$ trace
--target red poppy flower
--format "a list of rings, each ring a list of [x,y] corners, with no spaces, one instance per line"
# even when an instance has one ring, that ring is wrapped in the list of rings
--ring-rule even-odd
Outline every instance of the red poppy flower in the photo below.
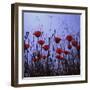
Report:
[[[77,41],[73,40],[72,41],[72,45],[76,47],[78,43]]]
[[[64,53],[64,54],[68,55],[66,54],[70,54],[70,52],[65,50]]]
[[[60,37],[54,37],[56,43],[58,43],[62,40],[61,39]]]
[[[70,45],[68,45],[68,49],[71,49],[73,47]]]
[[[76,49],[77,47],[77,50],[80,50],[80,45],[77,45]]]
[[[39,40],[38,42],[41,46],[46,42],[44,40]]]
[[[28,44],[24,44],[24,48],[27,49],[31,46]]]
[[[36,36],[36,37],[40,37],[42,33],[39,31],[37,31],[32,34]]]
[[[43,48],[46,52],[49,48],[49,45],[44,45]]]
[[[74,38],[70,35],[67,35],[66,39],[69,41],[72,41],[73,39]]]
[[[64,51],[60,48],[57,48],[56,51],[56,53],[60,54]]]
[[[57,55],[56,58],[60,60],[63,60],[65,58],[63,56]]]

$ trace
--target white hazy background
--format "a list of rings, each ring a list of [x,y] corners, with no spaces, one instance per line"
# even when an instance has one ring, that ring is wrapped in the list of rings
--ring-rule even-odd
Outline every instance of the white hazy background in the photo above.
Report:
[[[22,90],[51,90],[49,89],[56,90],[72,90],[70,89],[77,90],[89,90],[90,86],[90,78],[89,76],[88,79],[88,83],[82,84],[72,84],[56,85],[45,86],[29,87],[17,88],[11,87],[10,83],[11,85],[11,3],[17,2],[32,3],[47,4],[63,5],[68,5],[73,6],[77,5],[78,6],[87,6],[88,8],[88,16],[90,16],[90,0],[0,0],[0,90],[17,90],[15,89]],[[90,17],[88,17],[88,38],[90,38],[90,30],[89,32],[90,28]],[[89,61],[90,57],[88,57],[88,69],[90,68],[90,59]],[[90,77],[90,70],[88,70],[88,77],[89,75]],[[90,42],[88,39],[88,46],[90,46]],[[90,53],[89,49],[90,47],[88,47],[88,53]]]

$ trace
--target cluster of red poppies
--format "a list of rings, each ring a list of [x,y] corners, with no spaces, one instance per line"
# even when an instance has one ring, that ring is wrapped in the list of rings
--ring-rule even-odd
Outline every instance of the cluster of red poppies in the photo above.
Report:
[[[35,47],[35,51],[32,50],[34,49],[30,49],[31,51],[29,52],[32,52],[31,58],[32,60],[30,61],[34,62],[31,64],[34,64],[32,68],[33,68],[33,71],[31,71],[33,75],[31,76],[37,76],[42,74],[44,75],[55,75],[53,74],[57,71],[55,69],[54,71],[54,65],[53,65],[56,60],[58,62],[57,67],[58,65],[57,73],[59,74],[57,75],[72,74],[79,74],[80,72],[79,66],[81,65],[77,64],[79,65],[75,65],[74,62],[75,60],[79,60],[80,63],[80,43],[79,39],[77,40],[74,36],[70,35],[67,35],[63,40],[60,36],[56,36],[56,34],[52,35],[52,37],[49,37],[45,38],[49,40],[42,39],[44,38],[41,37],[45,34],[43,32],[39,31],[35,31],[33,34],[33,43],[35,39],[36,45],[31,47]],[[50,69],[48,65],[49,61],[50,62],[54,63],[51,65],[53,68],[53,70],[50,71],[49,69]],[[31,45],[24,45],[24,46],[27,50],[29,49]],[[45,61],[45,68],[44,66],[44,64],[40,61]],[[71,51],[75,51],[76,49],[77,53],[76,51],[75,54]],[[69,57],[74,57],[73,59],[67,58]],[[72,66],[71,67],[70,63],[67,62],[72,62]],[[61,65],[63,70],[63,72],[60,68]],[[44,69],[41,67],[42,66],[44,67]],[[40,64],[39,66],[36,64]],[[48,41],[48,45],[47,42],[47,40]],[[53,43],[50,42],[53,41]],[[64,42],[66,43],[61,43]],[[26,67],[25,70],[27,69]],[[41,72],[42,69],[42,73]],[[36,68],[38,69],[35,69]],[[76,72],[73,72],[74,71]],[[51,73],[48,73],[49,72]]]
[[[73,35],[67,35],[65,39],[66,41],[67,39],[68,43],[67,48],[70,50],[64,50],[61,48],[56,48],[55,53],[56,51],[56,56],[55,57],[60,60],[63,60],[64,58],[63,54],[67,55],[71,54],[70,49],[71,51],[72,47],[75,47],[77,50],[78,52],[80,49],[80,44],[71,36]],[[51,54],[49,53],[50,45],[48,44],[49,45],[45,44],[45,40],[44,40],[39,37],[43,35],[44,34],[40,31],[36,31],[32,34],[39,39],[37,39],[37,44],[39,44],[43,50],[48,51],[48,55],[44,55],[38,54],[39,55],[35,58],[33,58],[34,63],[35,62],[41,60],[43,58],[44,59],[49,58],[47,57]],[[59,44],[62,39],[60,38],[62,37],[56,36],[54,34],[54,40],[56,44]],[[24,47],[29,48],[30,45],[27,45]],[[38,51],[37,50],[37,52],[38,52]],[[78,54],[78,56],[79,56],[79,55]]]
[[[42,47],[46,52],[49,48],[49,45],[46,45],[44,40],[38,40],[38,44],[42,46]],[[42,35],[42,32],[38,31],[37,31],[32,34],[38,38]]]
[[[69,42],[68,48],[71,49],[72,47],[73,46],[77,48],[77,50],[80,50],[80,44],[78,44],[78,42],[70,35],[69,34],[66,38]],[[72,44],[72,45],[71,46],[71,44]]]

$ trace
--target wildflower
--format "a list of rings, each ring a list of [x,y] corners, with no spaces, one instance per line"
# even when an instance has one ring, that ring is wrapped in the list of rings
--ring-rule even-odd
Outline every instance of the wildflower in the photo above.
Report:
[[[24,48],[27,49],[31,46],[28,44],[24,44]]]
[[[70,35],[67,35],[66,39],[69,41],[72,41],[73,39],[74,38]]]
[[[44,45],[43,48],[45,51],[49,50],[49,45]]]
[[[80,45],[77,45],[76,49],[77,47],[77,50],[80,50]]]
[[[65,49],[64,54],[66,54],[66,55],[70,54],[70,52],[66,50]]]
[[[44,40],[39,40],[38,42],[41,46],[46,42]]]
[[[54,37],[55,42],[58,43],[62,40],[61,39],[60,37]]]
[[[40,31],[36,31],[32,34],[35,35],[36,37],[40,37],[42,33]]]
[[[64,51],[60,48],[57,48],[56,51],[56,53],[60,54]]]

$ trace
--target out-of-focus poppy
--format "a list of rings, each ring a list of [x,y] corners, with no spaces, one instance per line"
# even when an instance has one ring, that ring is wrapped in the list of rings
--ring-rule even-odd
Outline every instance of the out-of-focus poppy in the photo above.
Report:
[[[73,47],[70,45],[68,45],[68,49],[71,49]]]
[[[56,58],[60,60],[63,60],[65,58],[63,56],[57,55]]]
[[[70,54],[70,52],[66,50],[65,49],[64,54],[66,54],[66,55]]]
[[[55,42],[58,43],[62,40],[61,39],[60,37],[54,37]]]
[[[49,45],[44,45],[43,48],[45,51],[49,50]]]
[[[44,40],[39,40],[38,42],[41,46],[46,42]]]
[[[24,44],[24,48],[27,49],[31,46],[28,44]]]
[[[72,35],[67,35],[66,38],[68,41],[72,41],[73,39]]]
[[[76,47],[78,43],[77,41],[73,40],[72,41],[72,45]]]
[[[36,36],[36,37],[40,37],[42,33],[40,32],[42,31],[36,31],[32,34]]]
[[[56,51],[56,53],[60,54],[64,51],[60,48],[57,48]]]
[[[76,49],[77,47],[77,50],[80,50],[80,45],[77,45]]]

